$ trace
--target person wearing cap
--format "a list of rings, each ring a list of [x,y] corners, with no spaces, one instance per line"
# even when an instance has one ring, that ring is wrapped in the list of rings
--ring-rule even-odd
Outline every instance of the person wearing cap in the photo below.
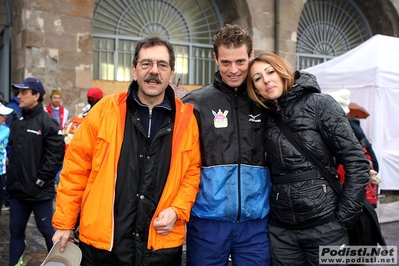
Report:
[[[64,139],[58,121],[44,110],[41,103],[45,92],[42,82],[36,78],[28,77],[20,84],[12,84],[13,88],[19,89],[18,97],[19,105],[22,109],[22,117],[12,124],[9,138],[10,152],[9,163],[7,171],[7,191],[10,196],[10,245],[9,249],[10,255],[10,265],[16,265],[22,257],[25,247],[25,235],[26,225],[33,210],[37,228],[44,237],[48,252],[52,247],[52,238],[54,231],[51,222],[53,211],[53,200],[55,195],[54,178],[61,166],[64,153]]]
[[[377,158],[372,148],[371,144],[367,138],[362,128],[361,128],[359,119],[354,117],[350,117],[350,111],[349,107],[350,101],[350,91],[347,89],[341,89],[327,93],[335,99],[340,105],[346,114],[350,124],[356,137],[364,148],[366,149],[369,154],[370,154],[373,166],[373,168],[377,173],[379,170],[379,166]]]
[[[63,129],[65,125],[68,120],[69,112],[65,107],[61,105],[61,91],[57,89],[55,89],[51,91],[50,99],[50,103],[45,107],[45,110],[56,119],[59,124],[61,129]]]
[[[61,130],[63,130],[68,120],[69,112],[65,107],[61,105],[61,94],[60,90],[56,89],[51,91],[50,101],[52,102],[45,107],[45,111],[47,112],[51,115],[56,119],[60,126]],[[60,169],[57,173],[55,177],[55,181],[56,187],[59,182],[59,176],[61,169]]]
[[[354,117],[350,117],[350,111],[349,107],[350,103],[350,91],[347,89],[341,89],[327,93],[334,98],[340,105],[345,113],[347,117],[354,134],[359,142],[362,146],[367,158],[370,160],[370,181],[367,185],[366,190],[366,197],[374,208],[377,208],[378,190],[377,186],[381,183],[381,179],[377,175],[379,171],[379,167],[378,160],[374,151],[371,144],[367,138],[362,128],[361,128],[359,119]],[[341,177],[341,182],[344,182],[345,178],[345,171],[342,165],[338,165],[338,172]]]
[[[82,116],[85,117],[91,108],[99,101],[104,97],[105,93],[98,87],[93,87],[89,89],[87,93],[87,97],[88,105],[84,107]]]
[[[5,123],[7,116],[13,112],[13,109],[7,107],[0,103],[0,206],[3,206],[4,200],[5,202],[6,190],[5,192],[6,184],[6,170],[7,152],[6,148],[7,148],[10,131],[9,127],[5,124]],[[1,213],[1,208],[0,210],[0,215]]]
[[[80,211],[79,247],[82,251],[82,265],[124,265],[128,266],[155,265],[181,265],[182,257],[182,249],[185,239],[185,226],[190,216],[190,212],[199,188],[201,160],[199,142],[199,132],[192,104],[183,104],[174,94],[172,87],[167,84],[173,79],[175,58],[172,44],[157,37],[148,37],[137,42],[132,67],[133,79],[127,91],[105,97],[92,108],[70,142],[65,157],[56,199],[56,210],[53,217],[53,225],[57,230],[53,238],[54,243],[61,240],[60,248],[62,252],[70,238]]]
[[[327,93],[331,96],[339,103],[346,115],[353,131],[356,137],[362,146],[364,148],[365,148],[370,155],[372,162],[373,168],[377,173],[379,170],[379,166],[377,158],[372,148],[371,144],[367,138],[362,128],[361,128],[359,119],[354,117],[350,117],[350,111],[349,107],[350,103],[350,91],[347,89],[341,89]]]
[[[63,132],[65,136],[65,142],[68,146],[73,136],[76,132],[80,126],[84,119],[90,110],[96,103],[102,99],[105,94],[101,89],[97,87],[94,87],[89,89],[87,93],[87,97],[88,105],[86,106],[82,109],[83,113],[82,113],[77,116],[73,117],[69,120],[68,120],[63,129]]]

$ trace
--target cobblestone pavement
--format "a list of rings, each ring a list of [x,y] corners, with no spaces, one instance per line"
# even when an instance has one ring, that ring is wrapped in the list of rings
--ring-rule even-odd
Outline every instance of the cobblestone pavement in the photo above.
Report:
[[[399,213],[399,191],[380,191],[379,207],[377,208],[377,212],[385,217],[380,217],[380,220],[386,220],[389,222],[383,222],[380,224],[388,245],[393,245],[398,246],[399,242],[399,219],[391,221],[388,216],[393,216],[396,218]],[[44,241],[35,224],[33,214],[28,223],[26,234],[26,248],[24,256],[24,266],[39,266],[45,258],[47,253]],[[8,266],[9,258],[9,239],[10,235],[8,227],[9,225],[9,211],[2,211],[0,218],[0,266]],[[392,206],[392,202],[394,204],[395,210],[387,209],[388,211],[379,212],[378,208],[384,210],[386,206]],[[183,255],[183,266],[185,259]]]
[[[44,240],[36,227],[33,215],[32,214],[29,220],[26,232],[26,246],[24,258],[24,265],[31,266],[39,266],[43,261],[47,255],[47,251]],[[10,235],[9,230],[9,211],[2,211],[0,218],[0,266],[8,266],[9,260],[9,239]]]

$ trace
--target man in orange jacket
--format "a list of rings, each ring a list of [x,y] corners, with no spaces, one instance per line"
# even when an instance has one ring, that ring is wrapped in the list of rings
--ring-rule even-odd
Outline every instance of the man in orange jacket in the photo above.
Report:
[[[53,217],[53,225],[57,230],[53,237],[53,243],[61,239],[60,251],[64,251],[80,211],[80,224],[79,245],[83,254],[81,266],[100,265],[181,265],[182,246],[185,239],[185,224],[189,220],[190,212],[199,188],[201,159],[199,144],[199,131],[193,111],[193,105],[183,103],[175,97],[173,90],[169,85],[174,73],[175,56],[171,44],[157,37],[150,37],[137,42],[132,69],[134,80],[130,85],[128,91],[104,97],[88,114],[73,138],[67,151],[57,193],[56,211]]]

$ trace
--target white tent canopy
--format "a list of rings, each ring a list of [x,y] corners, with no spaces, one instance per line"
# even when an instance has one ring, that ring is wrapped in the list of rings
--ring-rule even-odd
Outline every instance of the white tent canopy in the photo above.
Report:
[[[342,55],[326,62],[304,70],[315,75],[321,88],[322,92],[327,93],[345,88],[351,91],[350,101],[358,104],[365,108],[371,115],[366,119],[361,119],[361,125],[372,145],[378,159],[379,165],[379,175],[383,181],[380,185],[380,189],[389,190],[399,190],[399,38],[392,37],[381,35],[375,35],[364,43]]]

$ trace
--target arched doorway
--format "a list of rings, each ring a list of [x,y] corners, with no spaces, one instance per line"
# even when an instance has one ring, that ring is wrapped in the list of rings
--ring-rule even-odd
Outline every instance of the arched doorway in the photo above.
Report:
[[[93,48],[93,79],[99,79],[125,81],[132,81],[131,70],[131,64],[134,54],[134,47],[138,40],[148,36],[159,36],[171,42],[174,47],[176,57],[175,74],[173,83],[190,84],[206,84],[212,82],[216,67],[213,58],[213,52],[212,39],[213,35],[222,24],[220,15],[214,1],[194,0],[189,1],[183,0],[168,1],[164,0],[132,0],[128,1],[106,0],[97,0],[93,18],[94,25]]]
[[[354,48],[372,36],[371,30],[367,20],[356,4],[351,0],[308,0],[304,6],[298,26],[297,53],[297,69],[304,69],[318,64],[340,55]]]

